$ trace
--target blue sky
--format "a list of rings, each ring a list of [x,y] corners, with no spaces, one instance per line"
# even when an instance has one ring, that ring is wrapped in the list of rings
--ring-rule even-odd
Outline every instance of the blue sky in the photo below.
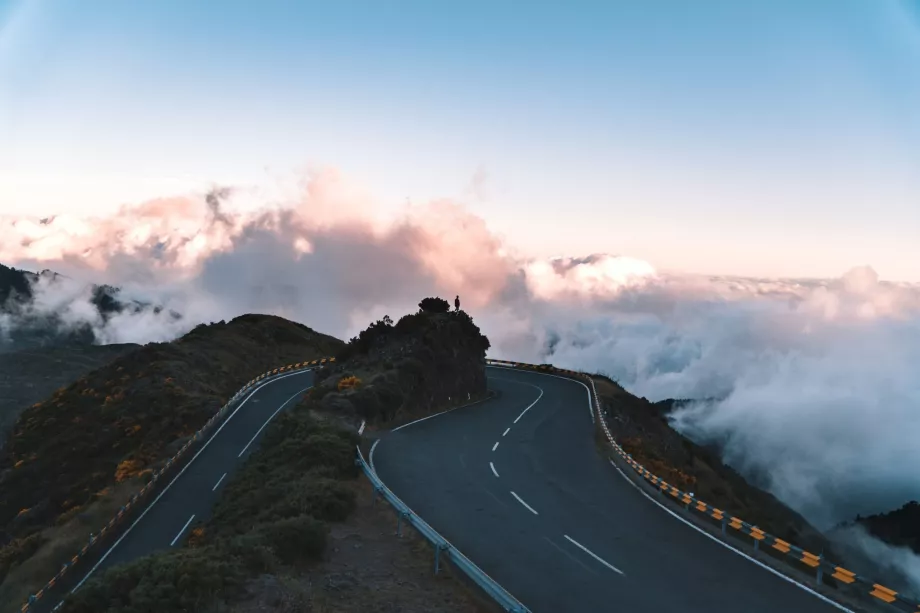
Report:
[[[871,264],[884,278],[920,280],[920,2],[900,0],[558,2],[273,2],[0,0],[0,214],[101,212],[117,203],[173,193],[207,182],[246,183],[308,165],[334,165],[374,194],[384,209],[437,197],[463,198],[513,245],[535,256],[602,251],[642,257],[662,269],[771,276],[837,276],[854,265]],[[470,198],[467,189],[477,169],[487,177],[486,199]]]

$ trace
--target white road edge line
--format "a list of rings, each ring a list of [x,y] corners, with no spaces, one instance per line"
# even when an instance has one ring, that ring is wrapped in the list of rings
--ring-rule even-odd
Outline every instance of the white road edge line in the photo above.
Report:
[[[395,432],[414,424],[430,419],[457,409],[463,407],[457,407],[445,410],[435,414],[424,417],[402,425],[392,429],[391,432]]]
[[[538,512],[529,505],[522,499],[513,491],[510,491],[511,495],[521,503],[521,504],[535,515],[538,515]]]
[[[492,449],[493,452],[498,448],[499,444],[499,442],[495,442],[495,443]]]
[[[814,590],[737,549],[690,522],[662,504],[647,493],[617,466],[613,460],[609,460],[611,464],[619,473],[625,479],[645,497],[666,512],[703,535],[771,573],[799,587],[805,591],[836,608],[847,613],[856,613],[851,610]]]
[[[376,475],[376,470],[374,464],[373,455],[374,457],[374,452],[377,446],[381,439],[376,439],[372,445],[369,454],[369,463],[372,470]]]
[[[563,536],[569,541],[576,546],[602,564],[621,575],[625,576],[625,573],[614,566],[610,564],[581,544],[576,541],[569,536],[564,534]]]
[[[241,457],[255,440],[264,428],[271,422],[273,418],[293,400],[300,395],[312,387],[312,385],[299,391],[292,396],[280,406],[275,411],[263,424],[238,455],[238,458]]]
[[[292,376],[301,375],[313,369],[307,369],[277,377],[263,383],[252,391],[223,422],[214,433],[196,453],[192,458],[146,508],[143,512],[106,552],[71,591],[73,594],[87,580],[112,552],[143,518],[176,481],[208,446],[232,418],[245,404],[253,395],[267,385]]]
[[[516,371],[521,372],[535,372],[540,375],[543,376],[558,378],[576,383],[585,388],[588,395],[588,403],[589,413],[592,423],[596,423],[593,401],[590,390],[586,384],[576,379],[569,378],[542,372],[534,371],[527,371],[516,368],[496,365],[493,364],[486,367],[492,368]]]
[[[492,471],[495,477],[497,478],[500,476],[499,475],[493,463],[490,460],[489,464]]]
[[[174,538],[170,544],[170,546],[174,546],[183,533],[188,527],[194,519],[195,515],[193,514]]]
[[[510,427],[508,427],[504,432],[502,435],[503,437],[507,435],[510,431]]]
[[[212,489],[212,492],[216,490],[225,477],[226,477],[227,473],[225,472],[218,480],[215,484]]]
[[[531,408],[541,399],[544,393],[543,389],[537,386],[533,386],[539,388],[540,393],[537,399],[521,412],[521,413],[512,423],[517,423],[526,413]]]

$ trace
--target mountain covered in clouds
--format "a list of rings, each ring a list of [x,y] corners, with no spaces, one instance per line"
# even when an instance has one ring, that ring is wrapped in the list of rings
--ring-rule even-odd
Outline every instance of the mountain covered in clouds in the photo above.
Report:
[[[161,307],[148,303],[122,298],[120,288],[109,285],[88,284],[79,288],[79,292],[61,293],[64,298],[53,301],[43,300],[45,290],[54,290],[64,285],[76,286],[73,280],[50,270],[44,270],[38,273],[18,269],[0,264],[0,352],[67,345],[86,345],[103,343],[97,332],[98,324],[103,326],[113,317],[121,314],[160,313]],[[181,315],[171,311],[170,317],[180,319]]]
[[[907,547],[916,553],[920,554],[920,501],[910,501],[898,509],[889,512],[870,515],[866,517],[857,516],[856,522],[868,531],[872,535],[896,547]]]

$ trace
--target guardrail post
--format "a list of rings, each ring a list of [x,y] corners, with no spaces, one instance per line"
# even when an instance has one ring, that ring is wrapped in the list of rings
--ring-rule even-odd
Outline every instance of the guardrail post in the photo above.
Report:
[[[403,517],[408,518],[409,513],[405,511],[399,511],[397,515],[397,529],[396,534],[398,537],[402,537],[401,530],[401,526]]]
[[[439,562],[440,554],[441,550],[447,551],[449,546],[445,544],[437,544],[435,548],[435,560],[434,573],[437,574],[439,573]]]
[[[758,552],[759,550],[759,544],[760,540],[755,538],[754,548],[755,552]]]
[[[823,577],[823,563],[824,561],[823,556],[823,552],[818,556],[819,562],[817,567],[816,580],[816,585],[820,587]]]
[[[727,517],[723,516],[722,520],[721,521],[721,528],[722,534],[723,536],[727,536]]]

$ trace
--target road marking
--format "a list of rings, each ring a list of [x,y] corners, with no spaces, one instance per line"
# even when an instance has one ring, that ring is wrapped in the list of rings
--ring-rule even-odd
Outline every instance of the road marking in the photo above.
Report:
[[[227,473],[225,472],[218,480],[215,484],[212,489],[212,492],[215,491],[225,477],[226,477]]]
[[[595,575],[598,574],[596,570],[588,566],[582,561],[577,558],[568,551],[564,549],[547,536],[544,536],[543,538],[571,560],[576,563],[588,572]]]
[[[539,388],[540,393],[537,399],[526,408],[522,412],[514,421],[513,423],[517,423],[524,415],[531,408],[541,399],[544,393],[543,389],[536,386],[538,390]]]
[[[492,471],[496,478],[497,477],[498,479],[499,476],[493,463],[490,460],[489,464]]]
[[[499,444],[499,442],[495,442],[495,443],[492,449],[493,452],[498,448]]]
[[[625,576],[623,572],[614,566],[610,564],[584,546],[573,539],[567,535],[563,535],[566,539],[599,562],[615,572]]]
[[[183,533],[193,520],[196,515],[193,514],[174,538],[170,544],[170,546],[174,546]]]
[[[307,369],[269,379],[254,389],[250,393],[223,422],[214,433],[195,454],[192,458],[145,509],[142,513],[96,563],[69,593],[75,593],[106,559],[111,553],[145,516],[149,511],[169,489],[207,447],[233,417],[246,403],[252,396],[266,386],[285,378],[302,375],[313,370]]]
[[[510,491],[511,495],[515,498],[526,508],[534,514],[538,516],[538,512],[529,505],[522,499],[513,491]]]
[[[255,440],[261,432],[278,413],[282,410],[293,400],[298,396],[310,389],[311,386],[296,393],[292,396],[280,406],[275,411],[263,424],[248,443],[244,447],[238,455],[238,458],[241,457]]]
[[[589,414],[593,423],[596,423],[595,419],[593,403],[591,392],[587,385],[579,380],[552,374],[541,372],[534,373],[543,376],[557,378],[577,383],[586,389],[588,396],[588,402]],[[486,367],[491,368],[515,371],[518,372],[530,372],[528,371],[522,371],[516,368],[491,364]]]
[[[510,426],[508,429],[507,427],[502,436],[504,437],[505,436],[510,432]]]
[[[847,613],[855,613],[852,610],[817,592],[805,585],[735,548],[682,517],[653,498],[620,469],[613,460],[609,460],[611,464],[627,482],[637,489],[640,493],[667,513],[711,540],[743,557],[780,578],[789,582],[836,608]]]
[[[374,457],[374,452],[377,446],[381,439],[377,438],[373,443],[369,453],[369,463],[371,468],[376,475],[376,470],[374,464],[373,455]]]
[[[390,432],[395,432],[404,428],[420,422],[425,421],[434,417],[455,411],[456,410],[482,403],[488,400],[494,399],[494,397],[486,397],[486,398],[460,406],[451,408],[432,415],[427,416],[402,425],[392,429]]]

